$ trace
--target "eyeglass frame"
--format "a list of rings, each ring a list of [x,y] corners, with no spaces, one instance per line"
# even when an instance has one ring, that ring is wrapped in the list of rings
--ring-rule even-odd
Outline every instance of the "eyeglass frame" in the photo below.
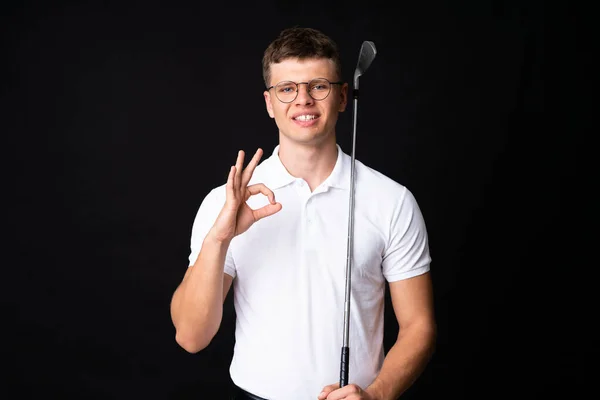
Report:
[[[292,83],[296,85],[296,93],[295,97],[291,100],[286,102],[281,100],[275,92],[276,98],[281,102],[285,104],[289,104],[297,99],[299,92],[299,85],[304,84],[308,85],[312,82],[316,80],[323,80],[327,81],[331,85],[342,85],[346,82],[342,81],[331,82],[326,78],[318,77],[320,78],[314,78],[307,82],[282,81],[281,81],[274,85],[272,85],[266,88],[266,92],[284,82],[288,82]],[[325,98],[320,99],[316,99],[310,94],[310,90],[307,90],[308,95],[315,101],[320,101],[324,100],[329,96],[331,92],[331,87],[329,91]]]

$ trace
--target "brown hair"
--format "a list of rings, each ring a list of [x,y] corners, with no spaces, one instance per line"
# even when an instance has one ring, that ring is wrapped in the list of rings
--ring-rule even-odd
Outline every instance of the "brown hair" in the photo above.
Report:
[[[331,59],[334,63],[336,68],[337,80],[342,78],[340,55],[338,46],[331,38],[320,31],[312,28],[293,27],[284,29],[275,40],[271,42],[265,51],[262,59],[263,77],[266,87],[270,86],[270,68],[271,64],[282,62],[286,59],[291,58],[307,59],[312,58],[324,58]]]

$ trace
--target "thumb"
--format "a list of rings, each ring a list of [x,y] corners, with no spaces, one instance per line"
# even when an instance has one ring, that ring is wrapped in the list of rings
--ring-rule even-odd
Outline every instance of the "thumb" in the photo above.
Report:
[[[339,383],[334,383],[336,384],[332,384],[325,386],[322,390],[322,392],[318,395],[318,399],[321,400],[322,400],[326,399],[329,394],[333,391],[339,388]]]
[[[273,204],[269,204],[261,208],[254,210],[253,211],[255,221],[257,221],[268,216],[272,215],[276,213],[282,209],[282,207],[281,203],[275,203]]]

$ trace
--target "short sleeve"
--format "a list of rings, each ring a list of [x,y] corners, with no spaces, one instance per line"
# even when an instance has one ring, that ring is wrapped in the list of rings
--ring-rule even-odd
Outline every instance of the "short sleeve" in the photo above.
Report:
[[[197,212],[193,223],[190,244],[190,253],[188,257],[189,267],[194,264],[200,252],[204,239],[212,227],[225,202],[225,187],[221,186],[212,190],[205,196]],[[228,249],[225,262],[225,267],[224,272],[235,277],[235,267],[230,249]]]
[[[394,210],[389,229],[388,240],[385,250],[382,263],[383,274],[388,282],[405,279],[422,274],[429,271],[431,259],[429,251],[428,236],[423,216],[414,196],[408,189],[404,188],[404,192]]]

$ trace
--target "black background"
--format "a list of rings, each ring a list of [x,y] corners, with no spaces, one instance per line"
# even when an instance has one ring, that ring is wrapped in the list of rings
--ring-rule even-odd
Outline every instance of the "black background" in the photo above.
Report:
[[[265,46],[285,27],[296,25],[320,28],[340,43],[346,80],[350,82],[362,40],[374,40],[379,54],[362,81],[356,158],[412,189],[421,207],[429,230],[439,336],[437,352],[421,378],[406,394],[407,399],[459,398],[464,399],[544,398],[547,393],[575,395],[589,379],[595,344],[583,310],[588,300],[583,290],[572,290],[572,281],[586,281],[592,242],[585,230],[584,207],[589,201],[584,171],[581,113],[573,87],[578,83],[578,52],[576,29],[565,29],[550,49],[560,48],[563,69],[552,77],[552,93],[561,93],[565,105],[544,118],[544,13],[542,1],[480,1],[460,2],[269,2],[23,2],[3,6],[2,128],[8,237],[2,292],[5,321],[3,348],[4,378],[16,392],[10,398],[34,397],[93,399],[226,399],[231,387],[228,371],[232,351],[234,314],[229,296],[222,328],[207,350],[191,356],[176,344],[169,313],[169,301],[187,266],[191,224],[201,200],[212,187],[222,184],[239,148],[251,152],[261,146],[268,156],[277,142],[277,130],[264,108],[261,59]],[[350,152],[351,104],[338,123],[339,144]],[[398,329],[387,309],[386,347],[391,344]]]

